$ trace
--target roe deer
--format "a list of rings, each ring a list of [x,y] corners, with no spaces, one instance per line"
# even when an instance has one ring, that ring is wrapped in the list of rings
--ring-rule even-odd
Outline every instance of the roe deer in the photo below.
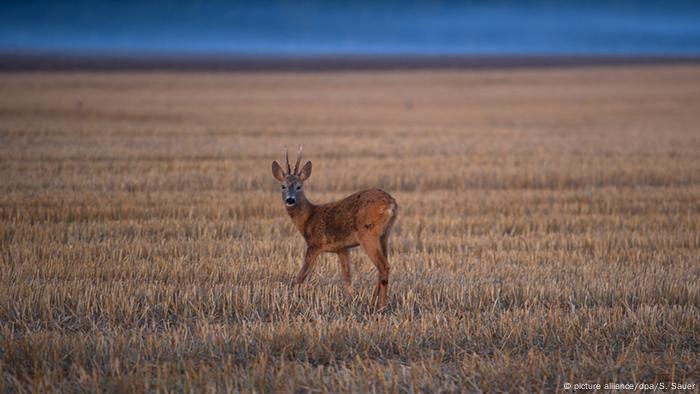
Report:
[[[355,193],[339,201],[317,205],[313,204],[305,197],[303,185],[311,174],[312,164],[308,161],[299,169],[303,150],[300,146],[293,172],[289,162],[288,151],[285,152],[286,164],[286,173],[276,160],[272,164],[272,174],[281,184],[282,198],[292,222],[304,238],[307,246],[303,265],[294,282],[299,288],[311,271],[318,256],[324,252],[336,253],[338,255],[344,283],[348,293],[352,294],[349,254],[349,249],[360,245],[378,269],[378,277],[371,300],[377,305],[382,310],[386,305],[390,267],[388,260],[388,240],[392,226],[396,220],[398,207],[394,198],[384,191],[377,189],[367,190]]]

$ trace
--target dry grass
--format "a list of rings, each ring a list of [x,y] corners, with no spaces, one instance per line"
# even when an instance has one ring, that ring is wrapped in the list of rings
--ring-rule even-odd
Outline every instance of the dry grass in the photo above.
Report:
[[[700,67],[665,66],[519,71],[292,74],[0,74],[0,390],[5,391],[142,390],[321,391],[560,391],[564,382],[699,382],[700,373]],[[390,308],[378,316],[368,306],[375,270],[363,253],[353,252],[355,299],[345,297],[335,256],[322,257],[304,295],[295,295],[290,284],[301,263],[303,243],[284,212],[269,162],[281,158],[282,146],[302,143],[315,168],[306,190],[312,201],[326,202],[365,187],[380,186],[396,196],[401,208],[393,239]]]

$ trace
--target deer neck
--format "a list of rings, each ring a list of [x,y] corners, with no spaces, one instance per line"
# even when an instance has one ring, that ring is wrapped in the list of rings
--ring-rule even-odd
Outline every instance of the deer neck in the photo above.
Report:
[[[303,236],[304,233],[304,228],[307,221],[311,215],[312,211],[315,206],[307,200],[303,199],[295,205],[291,207],[286,208],[289,215],[293,223],[298,230]]]

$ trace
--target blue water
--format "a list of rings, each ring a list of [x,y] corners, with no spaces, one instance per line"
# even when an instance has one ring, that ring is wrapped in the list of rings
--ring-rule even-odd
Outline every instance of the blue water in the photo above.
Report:
[[[621,55],[700,55],[700,1],[584,1],[518,2],[514,1],[457,3],[449,2],[397,2],[347,3],[270,1],[247,4],[229,1],[196,2],[188,1],[152,1],[126,2],[95,0],[94,1],[4,2],[0,12],[0,51],[62,51],[85,52],[315,55],[351,54],[430,55],[507,55],[540,54]]]

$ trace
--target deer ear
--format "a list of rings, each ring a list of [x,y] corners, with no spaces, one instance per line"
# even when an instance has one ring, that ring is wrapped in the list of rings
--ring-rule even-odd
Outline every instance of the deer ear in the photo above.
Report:
[[[273,161],[272,164],[272,173],[273,175],[278,181],[283,182],[285,181],[285,176],[284,172],[281,167],[277,161]]]
[[[301,171],[300,172],[300,181],[304,181],[308,178],[310,177],[312,170],[312,164],[309,160],[303,167]]]

